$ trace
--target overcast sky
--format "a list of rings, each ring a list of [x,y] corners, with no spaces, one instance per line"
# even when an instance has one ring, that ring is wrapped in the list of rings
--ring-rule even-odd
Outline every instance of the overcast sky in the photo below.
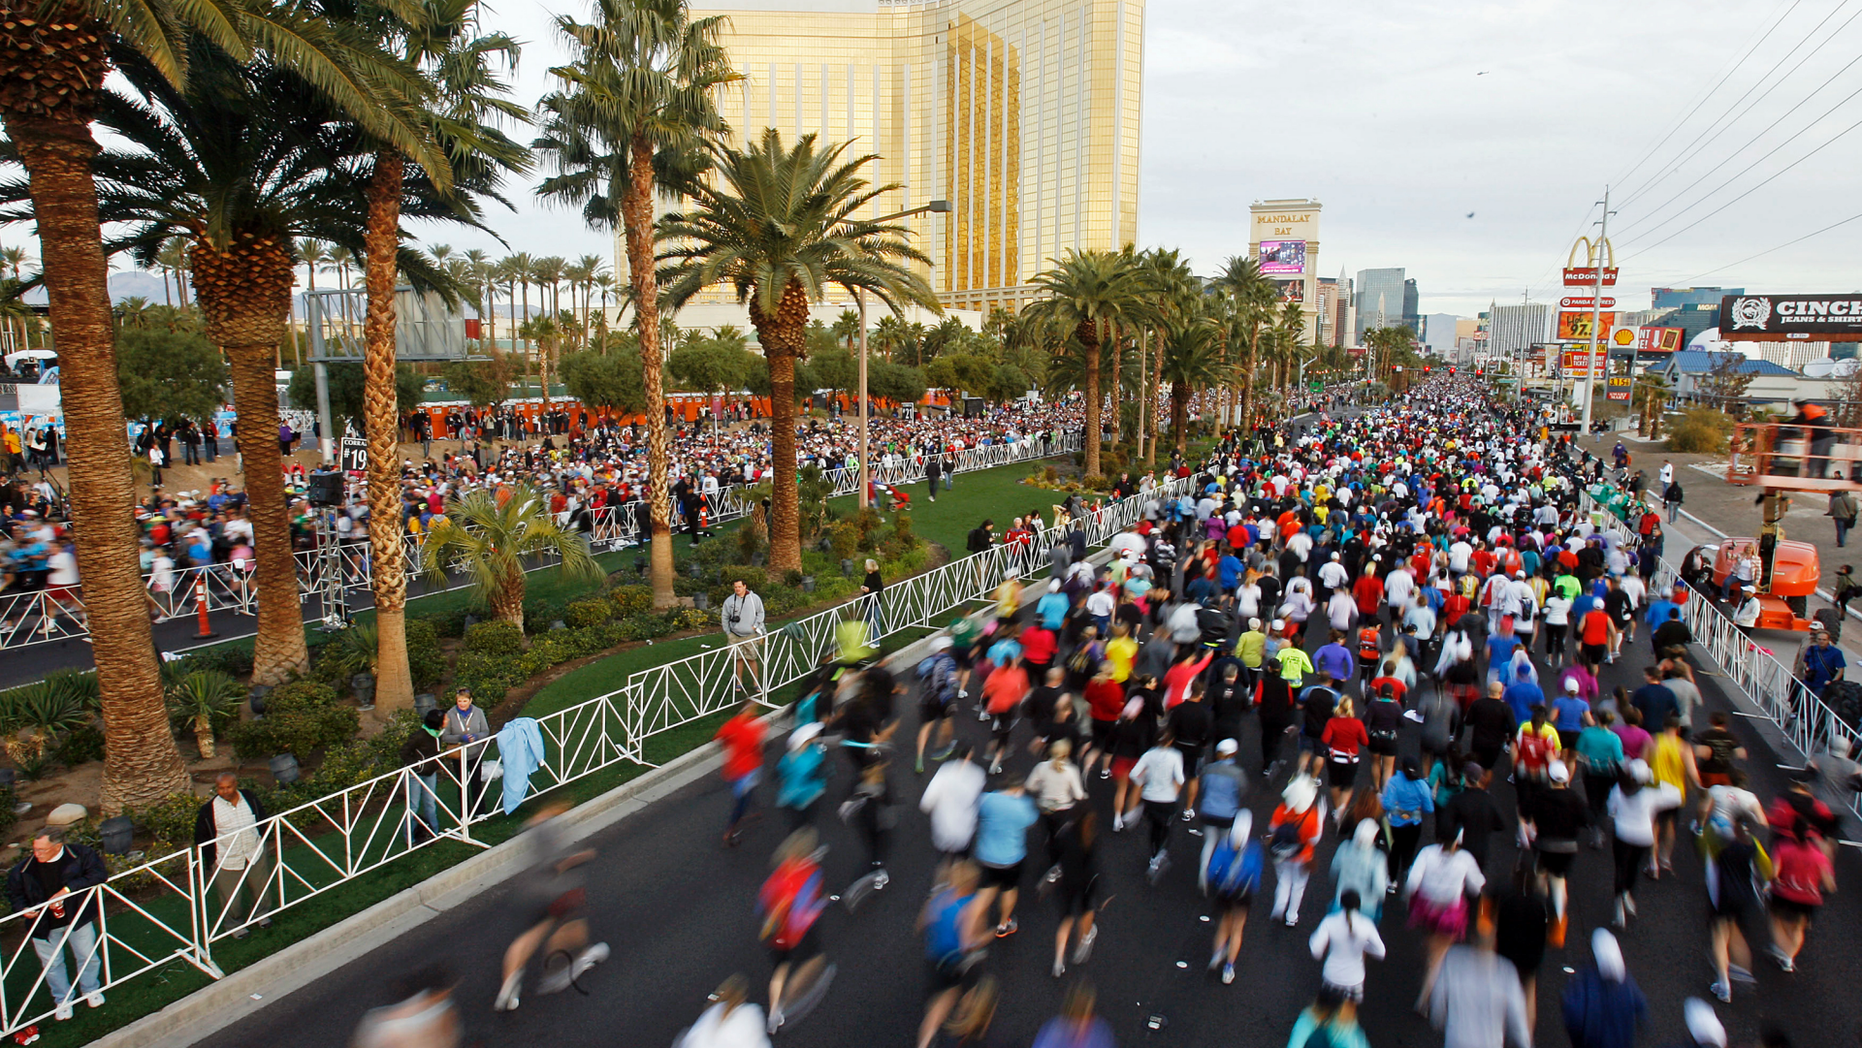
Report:
[[[1475,313],[1494,299],[1516,302],[1529,286],[1538,300],[1557,295],[1557,272],[1574,236],[1598,216],[1591,204],[1614,179],[1622,308],[1646,307],[1648,287],[1719,283],[1776,291],[1850,291],[1862,286],[1853,264],[1862,220],[1746,262],[1740,260],[1862,211],[1853,175],[1862,161],[1862,134],[1834,138],[1862,118],[1862,100],[1839,104],[1862,86],[1862,46],[1862,0],[1560,0],[1289,3],[1267,5],[1224,0],[1150,0],[1148,10],[1140,240],[1183,249],[1203,274],[1246,247],[1248,204],[1255,199],[1310,196],[1323,201],[1318,272],[1402,266],[1419,282],[1423,312]],[[510,247],[453,229],[415,231],[461,248],[612,257],[608,238],[584,229],[575,213],[539,207],[524,187],[511,187],[520,213],[493,216]],[[583,13],[582,0],[495,0],[487,21],[526,40],[518,97],[534,101],[563,52],[550,30],[550,12]],[[1712,217],[1707,213],[1820,147],[1819,153]],[[1645,162],[1639,162],[1705,96],[1705,101]]]

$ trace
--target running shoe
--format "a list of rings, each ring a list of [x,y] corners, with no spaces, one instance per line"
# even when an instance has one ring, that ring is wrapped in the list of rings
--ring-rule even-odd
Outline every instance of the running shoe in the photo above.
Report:
[[[519,998],[523,974],[521,970],[511,974],[504,982],[494,1004],[494,1011],[511,1011],[516,1010],[519,1004]]]
[[[1054,978],[1060,978],[1064,976],[1067,969],[1064,960],[1060,959],[1055,959],[1052,969],[1052,974]]]
[[[1731,988],[1725,983],[1716,980],[1710,985],[1709,989],[1713,996],[1723,1003],[1730,1004],[1732,1000]]]
[[[1191,808],[1185,808],[1180,817],[1182,822],[1192,822],[1195,818],[1195,811]]]
[[[922,775],[924,772],[924,762],[923,755],[919,754],[915,760],[914,770],[916,774]]]
[[[1018,922],[1015,918],[1011,917],[1007,922],[999,923],[995,930],[995,937],[999,939],[1007,937],[1014,934],[1019,930],[1019,926]]]
[[[956,744],[953,742],[946,745],[931,755],[933,760],[940,762],[947,760],[955,751]]]
[[[1225,963],[1222,965],[1221,980],[1224,985],[1229,985],[1233,983],[1235,979],[1235,971],[1233,963]]]
[[[1102,780],[1110,779],[1111,774],[1109,768],[1102,768],[1099,770],[1098,777]]]

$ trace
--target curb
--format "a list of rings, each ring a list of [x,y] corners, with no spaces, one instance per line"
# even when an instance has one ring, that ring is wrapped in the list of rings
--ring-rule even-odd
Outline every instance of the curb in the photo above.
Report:
[[[242,1020],[462,903],[468,902],[520,872],[526,857],[521,837],[514,837],[221,979],[157,1011],[90,1042],[92,1048],[185,1048]],[[719,755],[718,743],[708,742],[562,814],[578,842],[614,826],[653,803],[701,779],[714,769]],[[915,664],[939,630],[896,651],[887,660]],[[787,707],[766,714],[766,724],[787,715]]]

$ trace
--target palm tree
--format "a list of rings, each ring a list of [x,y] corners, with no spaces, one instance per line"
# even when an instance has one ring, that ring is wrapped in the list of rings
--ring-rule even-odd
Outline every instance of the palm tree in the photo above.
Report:
[[[1232,377],[1232,366],[1226,362],[1221,329],[1210,317],[1195,317],[1171,327],[1162,349],[1162,376],[1171,386],[1171,424],[1177,453],[1181,453],[1186,449],[1188,408],[1192,397],[1197,391],[1219,387]]]
[[[395,298],[400,272],[425,268],[419,254],[402,249],[401,213],[425,199],[445,204],[444,208],[419,208],[422,217],[440,217],[479,226],[478,196],[491,194],[502,170],[521,172],[528,167],[528,153],[487,122],[501,116],[521,120],[526,110],[505,98],[509,86],[498,79],[493,66],[515,67],[519,47],[505,34],[477,35],[479,0],[433,0],[410,8],[383,0],[363,5],[363,23],[387,51],[418,71],[426,90],[416,117],[444,160],[439,167],[390,138],[376,137],[371,168],[360,186],[366,206],[365,259],[367,302],[364,324],[364,431],[368,444],[369,536],[377,645],[377,704],[389,710],[413,706],[413,691],[405,635],[406,590],[396,372]],[[448,245],[435,245],[429,254],[434,267],[453,274],[453,280],[440,285],[452,296],[465,264]]]
[[[1139,417],[1138,422],[1141,433],[1145,432],[1145,413],[1149,411],[1147,465],[1155,463],[1158,422],[1155,401],[1163,382],[1164,342],[1166,328],[1173,323],[1183,323],[1204,300],[1200,284],[1178,250],[1158,248],[1143,253],[1141,261],[1150,307],[1148,320],[1154,344],[1152,356],[1153,378],[1149,386],[1140,381]]]
[[[1213,288],[1229,297],[1241,322],[1248,329],[1247,354],[1241,368],[1240,408],[1238,413],[1231,413],[1231,425],[1252,426],[1253,392],[1260,347],[1260,337],[1263,326],[1273,323],[1274,283],[1262,274],[1256,260],[1242,256],[1232,256],[1225,262],[1222,273],[1210,282]]]
[[[518,312],[514,315],[512,324],[513,338],[513,349],[517,349],[517,340],[522,337],[519,330],[524,322],[529,319],[528,293],[536,260],[528,253],[520,252],[506,257],[503,263],[506,269],[506,278],[512,292],[511,299]],[[529,348],[527,343],[523,351],[523,360],[529,361]],[[521,289],[521,302],[519,293]]]
[[[1119,253],[1100,250],[1070,251],[1051,268],[1032,278],[1044,296],[1029,305],[1026,312],[1048,325],[1063,348],[1077,347],[1086,404],[1084,469],[1089,474],[1100,473],[1102,399],[1100,381],[1102,348],[1114,323],[1136,314],[1141,289],[1134,269],[1125,265]]]
[[[485,326],[486,333],[481,335],[482,342],[492,335],[492,315],[488,308],[491,302],[491,263],[485,250],[473,248],[466,251],[463,257],[472,292],[470,300],[475,311]]]
[[[153,315],[151,305],[147,299],[140,296],[128,296],[113,307],[113,312],[119,325],[124,329],[137,330],[145,330],[151,326]]]
[[[330,250],[322,242],[307,238],[298,241],[296,248],[299,261],[306,267],[308,290],[314,292],[316,288],[315,279],[319,267],[327,264],[330,259]]]
[[[127,55],[119,70],[127,90],[111,90],[99,101],[98,124],[115,135],[112,148],[93,164],[102,220],[129,228],[120,244],[151,260],[171,236],[184,236],[208,335],[227,356],[240,416],[237,434],[254,528],[258,613],[254,682],[274,685],[308,666],[279,443],[274,351],[286,335],[295,280],[297,234],[355,246],[360,240],[342,166],[357,158],[361,139],[349,125],[331,123],[329,109],[294,74],[262,59],[241,66],[223,51],[195,46],[189,88],[177,90],[148,63]]]
[[[745,150],[712,144],[716,170],[713,181],[692,188],[692,209],[662,218],[660,236],[668,245],[660,257],[673,262],[665,284],[670,301],[681,305],[703,288],[726,283],[747,307],[768,364],[771,385],[773,472],[770,568],[780,571],[801,569],[795,450],[795,364],[805,354],[809,301],[820,299],[829,286],[868,291],[896,313],[909,301],[939,311],[932,289],[911,265],[929,265],[929,259],[910,244],[908,227],[854,217],[871,201],[900,187],[896,184],[875,186],[861,175],[872,155],[843,160],[848,143],[817,149],[815,135],[804,135],[786,147],[778,131],[769,129]]]
[[[538,104],[547,119],[537,145],[557,172],[537,190],[544,199],[579,206],[591,228],[623,232],[643,375],[648,431],[648,493],[651,536],[651,578],[656,608],[674,604],[670,514],[669,450],[663,425],[665,344],[660,334],[660,294],[655,270],[653,197],[656,188],[682,192],[705,161],[705,146],[729,130],[714,101],[716,88],[739,79],[717,39],[726,23],[721,15],[692,19],[686,0],[594,0],[594,16],[587,24],[559,16],[557,26],[573,47],[572,63],[551,70],[562,86]]]
[[[540,493],[526,485],[518,485],[503,496],[486,488],[471,492],[463,499],[449,500],[445,519],[434,526],[421,550],[427,572],[462,572],[471,579],[476,594],[497,618],[523,628],[526,560],[551,555],[561,557],[558,570],[575,581],[600,581],[605,574],[580,535],[557,524]]]
[[[357,255],[346,246],[337,245],[330,248],[326,272],[332,272],[338,276],[339,288],[346,290],[350,287],[350,270],[358,264]]]
[[[830,329],[835,338],[843,343],[849,353],[854,352],[859,332],[860,323],[858,311],[847,309],[838,314],[835,322]]]
[[[600,302],[599,310],[596,314],[595,325],[597,338],[604,338],[608,329],[607,309],[610,296],[616,291],[617,283],[613,274],[604,270],[596,274],[593,283],[593,290],[599,290]]]
[[[104,701],[106,764],[101,806],[105,815],[185,789],[187,780],[168,726],[136,557],[137,528],[121,509],[133,501],[134,491],[109,313],[107,266],[92,166],[100,149],[90,130],[111,67],[141,61],[172,86],[186,79],[196,32],[241,63],[252,59],[254,45],[305,77],[298,90],[312,92],[377,132],[413,143],[417,137],[395,104],[403,79],[398,71],[303,5],[247,0],[54,0],[5,0],[0,26],[0,115],[27,180],[45,266],[51,320],[61,348],[61,383],[73,516],[86,523],[78,532],[77,559],[91,613],[93,651]]]

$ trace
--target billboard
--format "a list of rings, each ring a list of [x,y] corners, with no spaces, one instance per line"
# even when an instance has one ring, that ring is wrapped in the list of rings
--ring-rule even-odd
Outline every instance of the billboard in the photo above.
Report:
[[[1585,355],[1584,348],[1567,348],[1561,355],[1561,369],[1567,372],[1583,373],[1585,366],[1584,361]],[[1600,344],[1595,355],[1594,374],[1602,375],[1607,369],[1607,347]]]
[[[1633,379],[1626,375],[1613,375],[1608,378],[1606,386],[1606,399],[1612,401],[1626,401],[1630,399]]]
[[[1279,300],[1283,303],[1303,303],[1305,294],[1305,282],[1301,280],[1294,280],[1279,283]]]
[[[1305,275],[1307,260],[1307,242],[1303,240],[1264,240],[1259,243],[1259,268],[1262,275]]]
[[[1558,319],[1557,338],[1562,341],[1588,341],[1591,337],[1592,312],[1586,311],[1560,311]],[[1615,323],[1616,313],[1605,311],[1600,314],[1600,339],[1608,337]]]
[[[1686,343],[1685,330],[1681,328],[1657,327],[1643,327],[1636,329],[1638,337],[1636,346],[1639,354],[1668,354],[1680,350]]]
[[[1834,341],[1862,341],[1862,295],[1727,295],[1722,298],[1718,316],[1719,332],[1721,339],[1739,341],[1774,341],[1797,340]]]

